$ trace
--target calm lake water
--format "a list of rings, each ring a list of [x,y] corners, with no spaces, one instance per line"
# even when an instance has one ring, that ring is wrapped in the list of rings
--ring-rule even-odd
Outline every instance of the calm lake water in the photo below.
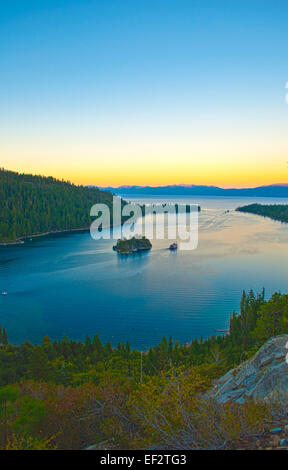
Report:
[[[233,309],[238,309],[242,289],[259,291],[264,286],[268,295],[277,290],[288,291],[288,225],[252,215],[234,212],[235,207],[253,202],[270,203],[288,203],[288,200],[223,198],[169,198],[157,199],[157,201],[200,203],[202,210],[199,216],[199,242],[197,250],[172,252],[167,249],[169,242],[165,240],[154,240],[151,252],[130,257],[122,257],[112,251],[113,240],[93,240],[88,233],[54,236],[29,241],[24,245],[0,249],[0,291],[7,290],[8,296],[0,296],[0,325],[6,328],[11,342],[18,344],[26,340],[39,343],[44,335],[49,335],[52,340],[66,336],[84,341],[86,334],[92,335],[97,332],[103,342],[110,341],[114,344],[128,340],[136,349],[144,349],[159,342],[164,334],[184,342],[200,336],[207,337],[215,333],[215,329],[225,329]],[[139,199],[143,202],[152,202],[151,198]]]

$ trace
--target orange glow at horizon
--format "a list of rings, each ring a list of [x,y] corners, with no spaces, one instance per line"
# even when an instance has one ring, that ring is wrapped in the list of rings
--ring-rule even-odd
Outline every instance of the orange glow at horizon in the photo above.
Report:
[[[152,121],[149,125],[142,122],[119,122],[118,127],[111,117],[111,122],[86,127],[79,121],[79,126],[66,124],[63,128],[46,129],[41,122],[38,130],[18,123],[14,131],[7,132],[0,143],[1,167],[11,170],[25,173],[40,174],[70,181],[76,184],[117,187],[122,185],[159,186],[182,184],[209,185],[224,187],[253,187],[288,182],[288,139],[285,121],[272,128],[268,122],[255,122],[237,115],[230,118],[203,120],[184,119],[179,123],[166,122],[163,116],[158,116],[157,126]]]
[[[245,167],[238,162],[231,165],[224,164],[211,166],[185,167],[172,166],[167,163],[166,167],[161,164],[154,164],[152,167],[143,165],[118,165],[114,163],[111,165],[102,163],[99,167],[76,165],[67,166],[57,165],[22,165],[2,165],[5,169],[22,173],[40,174],[44,176],[52,176],[60,180],[64,179],[78,185],[92,185],[104,187],[109,186],[116,187],[124,185],[149,186],[184,185],[202,185],[217,186],[225,188],[231,188],[252,187],[276,184],[283,184],[288,183],[288,170],[284,166],[284,171],[279,172],[279,168],[270,168],[268,167],[259,169],[257,163],[249,165],[251,167]]]
[[[209,132],[209,141],[206,135],[194,139],[186,134],[176,139],[173,135],[165,137],[140,138],[123,136],[122,140],[110,141],[107,136],[101,140],[85,139],[78,135],[73,139],[73,133],[69,138],[65,136],[48,140],[24,138],[16,143],[9,139],[0,144],[1,166],[9,170],[48,176],[71,181],[75,184],[118,187],[122,185],[159,186],[182,184],[208,185],[224,187],[253,187],[288,182],[287,150],[288,146],[284,132],[281,139],[272,138],[268,133],[262,137],[256,136],[236,140],[232,135],[225,140]]]

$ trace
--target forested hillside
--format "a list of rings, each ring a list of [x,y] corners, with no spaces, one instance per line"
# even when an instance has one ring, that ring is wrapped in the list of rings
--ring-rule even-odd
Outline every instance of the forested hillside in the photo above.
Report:
[[[255,203],[249,205],[240,207],[235,210],[242,212],[250,213],[267,217],[271,218],[271,219],[283,222],[288,222],[288,204],[269,204],[267,205]]]
[[[91,223],[90,210],[92,205],[101,202],[112,206],[112,194],[106,191],[101,191],[97,188],[92,188],[77,186],[68,182],[57,180],[51,177],[36,176],[12,172],[0,168],[0,242],[10,242],[26,236],[53,231],[73,229],[89,227]]]
[[[105,445],[104,449],[115,448],[125,449],[132,448],[188,449],[199,448],[238,448],[240,439],[261,434],[271,421],[273,411],[269,406],[249,401],[243,404],[230,403],[222,405],[202,397],[202,393],[213,385],[211,381],[253,355],[268,338],[288,331],[288,295],[276,293],[267,302],[264,298],[264,291],[257,296],[251,291],[242,295],[239,314],[233,313],[230,324],[230,334],[221,335],[204,340],[193,340],[190,344],[182,345],[173,340],[164,338],[160,344],[143,353],[131,349],[129,343],[119,345],[114,349],[110,343],[102,344],[97,334],[93,338],[87,337],[84,343],[66,338],[53,342],[46,336],[41,345],[32,345],[29,341],[20,346],[8,345],[9,331],[0,330],[0,449],[54,448],[65,449],[77,449],[93,444]]]

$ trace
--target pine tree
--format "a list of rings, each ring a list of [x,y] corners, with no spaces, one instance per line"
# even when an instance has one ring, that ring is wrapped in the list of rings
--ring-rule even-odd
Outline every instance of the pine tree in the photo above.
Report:
[[[131,348],[130,349],[130,344],[128,340],[127,339],[126,346],[126,350],[127,356],[129,356]]]
[[[8,338],[7,333],[4,327],[2,335],[2,341],[3,345],[8,345]]]
[[[96,352],[99,357],[100,358],[103,354],[103,347],[99,337],[98,334],[95,334],[93,340],[93,348],[95,352]]]

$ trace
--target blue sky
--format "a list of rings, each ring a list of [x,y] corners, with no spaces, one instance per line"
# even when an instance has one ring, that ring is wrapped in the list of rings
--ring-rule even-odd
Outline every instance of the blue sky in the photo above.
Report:
[[[288,3],[284,1],[211,0],[75,1],[9,1],[0,3],[0,50],[1,64],[0,87],[0,145],[1,165],[8,168],[66,177],[77,182],[101,184],[158,184],[190,182],[245,186],[255,183],[284,182],[288,146],[287,131],[288,107],[285,101],[285,84],[288,80],[287,37]],[[144,159],[154,166],[153,177],[142,171],[137,161]]]

